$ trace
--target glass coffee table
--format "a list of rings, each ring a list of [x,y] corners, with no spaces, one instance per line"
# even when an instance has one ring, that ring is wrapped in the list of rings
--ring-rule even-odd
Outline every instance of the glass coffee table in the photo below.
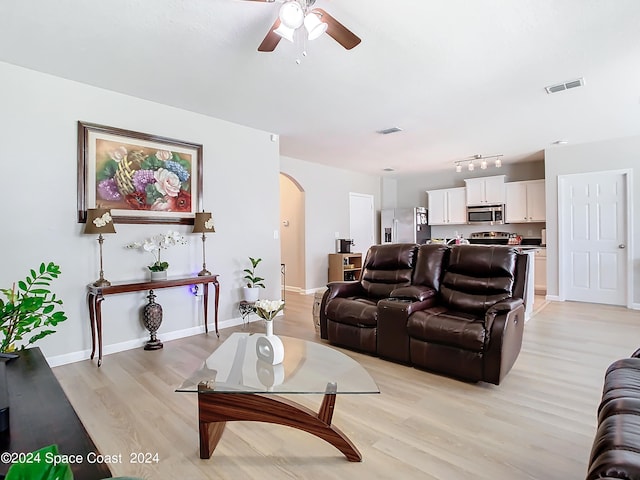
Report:
[[[200,459],[210,458],[222,435],[227,421],[257,421],[284,425],[305,431],[322,439],[334,446],[344,454],[349,461],[362,461],[362,456],[353,443],[337,428],[331,424],[335,402],[337,394],[379,394],[379,388],[367,371],[352,358],[328,346],[295,338],[280,336],[285,348],[284,362],[277,365],[271,365],[259,359],[256,353],[256,340],[263,335],[246,333],[234,333],[204,361],[203,366],[184,382],[176,391],[197,393],[200,446]],[[323,394],[323,400],[317,413],[302,405],[279,396],[283,394]]]

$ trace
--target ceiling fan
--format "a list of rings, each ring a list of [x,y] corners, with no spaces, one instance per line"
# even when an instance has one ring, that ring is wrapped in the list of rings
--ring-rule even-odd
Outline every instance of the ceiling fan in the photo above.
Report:
[[[316,0],[245,0],[273,3],[277,1],[282,4],[278,17],[258,48],[262,52],[272,52],[283,37],[293,43],[295,31],[304,26],[307,32],[309,41],[318,38],[325,32],[346,49],[350,50],[360,43],[361,39],[321,8],[312,8]]]

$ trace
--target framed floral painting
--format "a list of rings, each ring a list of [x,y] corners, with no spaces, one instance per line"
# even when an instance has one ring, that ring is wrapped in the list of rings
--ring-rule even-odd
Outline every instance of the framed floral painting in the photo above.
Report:
[[[78,222],[85,223],[88,209],[97,207],[109,208],[115,223],[141,223],[193,224],[195,212],[201,210],[202,198],[202,145],[90,123],[78,122]]]

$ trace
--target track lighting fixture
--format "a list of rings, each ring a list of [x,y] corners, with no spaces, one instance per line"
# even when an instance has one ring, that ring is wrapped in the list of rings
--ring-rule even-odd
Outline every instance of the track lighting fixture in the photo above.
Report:
[[[482,170],[488,169],[488,159],[495,159],[494,164],[496,168],[500,168],[502,165],[501,158],[504,154],[487,155],[475,154],[468,162],[467,167],[468,171],[475,171],[475,160],[479,161],[479,165]],[[467,160],[459,161],[455,161],[455,169],[456,173],[461,173],[462,169],[461,163],[465,162]]]

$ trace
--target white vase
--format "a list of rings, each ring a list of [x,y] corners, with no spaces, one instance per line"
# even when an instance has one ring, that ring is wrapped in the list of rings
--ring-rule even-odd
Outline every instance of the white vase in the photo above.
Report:
[[[259,292],[260,288],[258,287],[243,287],[243,291],[244,299],[247,302],[252,303],[257,301],[259,297]]]
[[[271,365],[281,364],[284,359],[284,346],[280,338],[273,334],[273,320],[270,321],[266,321],[267,327],[267,331],[266,336],[257,337],[256,346],[256,353],[259,360]]]
[[[150,277],[152,281],[159,280],[166,280],[167,278],[167,270],[164,270],[160,271],[150,271]]]

